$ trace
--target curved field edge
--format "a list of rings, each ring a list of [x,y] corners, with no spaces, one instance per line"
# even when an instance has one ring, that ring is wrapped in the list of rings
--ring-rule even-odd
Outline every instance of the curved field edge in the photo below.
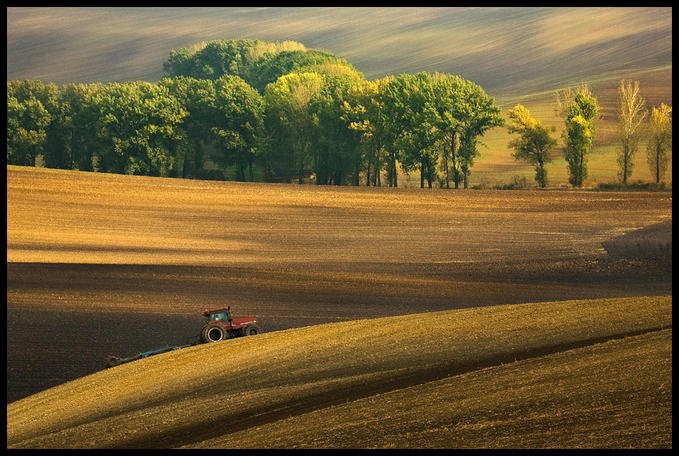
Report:
[[[505,363],[589,345],[593,343],[671,328],[671,296],[548,302],[464,309],[318,325],[187,348],[112,368],[60,385],[7,405],[7,443],[9,448],[179,447],[209,444],[236,432],[320,409]],[[603,372],[599,380],[614,385],[618,379]],[[383,446],[401,446],[403,441],[392,441]],[[297,442],[296,446],[314,446],[314,442]],[[626,421],[621,427],[635,425]],[[414,405],[419,397],[411,396]]]
[[[483,369],[381,394],[291,417],[195,444],[199,448],[540,448],[672,448],[672,329],[666,329]]]

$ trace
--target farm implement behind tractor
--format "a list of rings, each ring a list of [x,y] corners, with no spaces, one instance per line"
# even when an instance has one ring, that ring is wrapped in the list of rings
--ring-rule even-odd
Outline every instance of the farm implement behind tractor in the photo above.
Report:
[[[162,348],[139,353],[139,354],[128,357],[119,357],[111,354],[107,359],[107,368],[155,355],[203,343],[211,343],[237,337],[255,335],[260,332],[257,319],[248,317],[246,318],[233,318],[231,313],[230,306],[213,309],[205,309],[203,314],[208,320],[200,331],[200,335],[197,341],[190,344],[178,346],[169,346]]]

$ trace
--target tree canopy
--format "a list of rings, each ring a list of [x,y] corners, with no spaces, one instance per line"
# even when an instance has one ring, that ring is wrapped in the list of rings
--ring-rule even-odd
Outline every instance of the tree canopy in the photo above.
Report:
[[[513,156],[517,159],[525,160],[535,166],[535,179],[539,186],[543,188],[547,186],[547,172],[545,168],[545,164],[551,161],[550,151],[556,144],[556,140],[550,136],[548,129],[542,126],[540,122],[533,118],[527,108],[520,104],[517,105],[508,112],[510,123],[508,126],[508,132],[519,135],[508,144],[515,150]]]
[[[305,48],[300,42],[288,41],[271,43],[259,40],[211,40],[171,51],[163,67],[167,75],[156,84],[140,81],[110,83],[54,85],[33,81],[8,81],[8,163],[32,165],[42,156],[46,166],[93,171],[179,177],[295,182],[313,181],[320,185],[381,185],[384,171],[387,185],[398,186],[399,171],[419,172],[421,187],[449,181],[467,186],[481,136],[489,129],[502,124],[501,110],[479,85],[455,75],[423,72],[386,77],[370,82],[350,62],[325,51]]]
[[[586,84],[574,89],[568,89],[557,92],[557,104],[564,119],[566,128],[564,134],[566,143],[565,156],[569,170],[569,183],[575,187],[582,187],[584,182],[588,175],[588,170],[587,166],[588,156],[592,152],[593,139],[595,131],[595,121],[598,117],[599,104]]]

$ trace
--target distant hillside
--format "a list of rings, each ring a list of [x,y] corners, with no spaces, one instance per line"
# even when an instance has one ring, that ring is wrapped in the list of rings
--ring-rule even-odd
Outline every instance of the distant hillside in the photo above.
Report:
[[[248,38],[300,41],[308,47],[325,49],[352,62],[370,79],[404,72],[441,71],[459,74],[480,84],[493,96],[530,93],[551,90],[569,84],[637,71],[672,67],[672,8],[402,8],[387,7],[355,8],[247,8],[7,8],[7,79],[40,79],[59,83],[142,79],[155,82],[162,74],[162,66],[171,49],[210,39]]]

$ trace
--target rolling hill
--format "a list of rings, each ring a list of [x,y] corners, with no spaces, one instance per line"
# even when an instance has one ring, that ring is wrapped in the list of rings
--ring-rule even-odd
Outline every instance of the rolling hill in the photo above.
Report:
[[[549,302],[476,308],[325,324],[187,348],[128,363],[57,386],[7,405],[7,443],[9,448],[382,448],[394,447],[475,448],[671,448],[672,436],[671,340],[672,296]]]
[[[7,443],[10,448],[76,448],[415,447],[455,448],[526,447],[666,448],[671,446],[672,192],[511,191],[433,192],[399,188],[332,187],[204,181],[7,166]],[[258,316],[264,334],[208,345],[197,345],[102,371],[107,354],[129,355],[170,344],[185,344],[200,331],[202,308],[231,305],[239,316]]]
[[[418,189],[308,186],[190,180],[7,166],[7,394],[10,402],[101,369],[108,354],[130,355],[163,346],[184,344],[198,336],[204,307],[232,306],[237,315],[259,317],[265,333],[324,323],[462,308],[571,299],[664,295],[672,293],[672,192],[510,191],[423,192]]]
[[[539,8],[485,7],[445,8],[352,7],[300,8],[288,7],[176,8],[99,7],[95,8],[13,7],[7,9],[7,79],[39,79],[56,83],[141,80],[155,82],[162,76],[162,65],[172,49],[211,39],[255,38],[271,41],[296,40],[308,47],[325,49],[352,62],[369,79],[406,72],[439,71],[457,74],[480,84],[506,110],[518,103],[524,103],[538,120],[561,131],[564,124],[554,110],[554,91],[578,83],[589,83],[602,106],[586,187],[616,181],[617,86],[622,78],[640,80],[641,94],[649,108],[662,102],[672,105],[672,31],[671,8],[636,8],[614,7],[580,8],[547,7]],[[533,184],[533,167],[512,158],[507,130],[501,127],[487,132],[472,172],[471,184],[486,187],[507,184],[521,177]],[[567,166],[562,156],[563,140],[553,151],[554,161],[547,166],[549,185],[568,186]],[[636,156],[631,181],[652,181],[642,144]],[[401,185],[419,186],[419,177],[403,175]],[[671,183],[671,164],[665,180]]]
[[[550,7],[536,8],[480,7],[452,8],[344,7],[306,8],[284,7],[181,8],[171,7],[27,8],[13,7],[7,9],[7,79],[39,78],[59,83],[74,82],[138,80],[156,81],[162,74],[162,65],[172,49],[211,39],[257,38],[270,41],[296,40],[311,48],[326,49],[352,62],[370,79],[403,72],[440,71],[455,73],[481,84],[492,96],[519,95],[556,89],[571,84],[641,71],[672,67],[672,8],[560,8]]]

